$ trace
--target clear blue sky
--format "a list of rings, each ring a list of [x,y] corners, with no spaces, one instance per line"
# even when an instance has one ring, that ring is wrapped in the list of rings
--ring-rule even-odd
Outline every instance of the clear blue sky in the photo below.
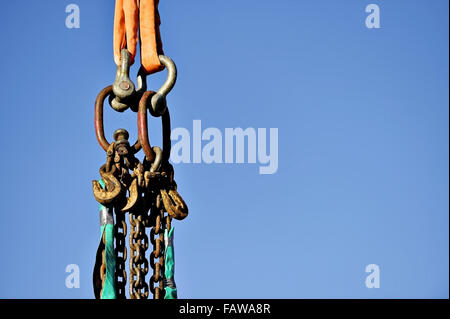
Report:
[[[192,120],[199,119],[204,127],[279,128],[279,169],[275,175],[258,175],[258,164],[181,164],[174,166],[179,189],[191,209],[188,219],[175,223],[176,281],[182,298],[449,298],[449,196],[448,1],[283,0],[175,1],[161,0],[162,34],[165,52],[177,62],[179,73],[178,83],[169,98],[173,127],[192,128]],[[2,75],[0,82],[2,113],[0,120],[2,177],[0,181],[2,228],[0,235],[0,298],[93,298],[91,276],[99,235],[98,205],[92,195],[91,180],[98,178],[98,169],[106,157],[96,142],[93,125],[94,101],[98,91],[113,81],[115,70],[112,49],[113,0],[40,1],[6,1],[0,14]],[[107,107],[105,120],[108,139],[115,128],[124,127],[136,138],[136,114],[128,112],[120,116]],[[381,7],[381,29],[365,28],[365,6],[375,2]],[[69,30],[65,25],[67,4],[76,2],[81,8],[81,28]],[[381,267],[381,288],[365,288],[365,266],[374,263]],[[65,288],[66,265],[79,264],[81,272],[81,288]],[[151,88],[159,87],[165,74],[150,79]],[[159,120],[150,119],[151,130],[160,132]]]

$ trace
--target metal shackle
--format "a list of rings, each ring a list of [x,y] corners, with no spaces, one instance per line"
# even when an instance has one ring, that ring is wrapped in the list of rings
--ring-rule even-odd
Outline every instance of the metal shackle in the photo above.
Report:
[[[167,77],[165,83],[161,87],[151,99],[151,105],[150,112],[153,116],[158,117],[164,114],[167,108],[167,104],[166,97],[170,92],[173,88],[176,82],[177,78],[177,69],[175,64],[173,60],[168,57],[163,55],[159,55],[160,62],[164,65],[168,72]]]
[[[130,54],[126,49],[122,49],[121,54],[121,65],[117,66],[117,70],[115,80],[113,84],[113,92],[115,97],[111,98],[110,103],[113,108],[117,111],[121,112],[125,111],[128,107],[127,103],[122,103],[133,96],[135,92],[135,85],[131,80],[129,76],[130,66]]]

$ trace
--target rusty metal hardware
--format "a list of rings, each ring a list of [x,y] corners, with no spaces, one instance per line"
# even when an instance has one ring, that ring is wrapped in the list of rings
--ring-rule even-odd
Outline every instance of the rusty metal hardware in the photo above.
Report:
[[[188,213],[188,208],[186,204],[182,198],[176,190],[177,189],[164,190],[166,189],[161,189],[161,194],[164,206],[170,216],[178,220],[182,220],[187,217]]]
[[[146,157],[149,162],[153,162],[155,158],[155,155],[153,151],[149,140],[148,131],[148,124],[147,109],[148,99],[154,96],[155,92],[151,91],[148,91],[143,94],[139,103],[138,116],[138,139]],[[162,116],[163,156],[163,161],[168,161],[170,156],[171,146],[170,133],[171,135],[170,119],[170,115],[168,107]]]
[[[119,129],[114,132],[115,142],[109,145],[107,152],[107,158],[106,163],[100,169],[100,174],[106,185],[104,190],[98,182],[93,180],[93,190],[95,199],[104,205],[110,204],[116,201],[120,203],[118,206],[122,205],[120,211],[125,212],[129,211],[135,206],[139,196],[139,183],[144,187],[144,177],[143,166],[135,156],[131,150],[128,140],[129,134],[125,129]],[[129,174],[129,170],[133,170],[133,174]],[[125,195],[128,191],[128,197]]]
[[[117,298],[126,298],[127,292],[130,299],[145,299],[151,296],[156,299],[164,298],[164,257],[165,251],[164,228],[170,229],[172,218],[182,220],[188,215],[188,207],[177,190],[173,168],[169,161],[171,147],[170,132],[170,114],[167,106],[166,97],[175,85],[177,74],[176,66],[171,59],[165,56],[159,56],[161,63],[168,69],[168,76],[162,87],[156,92],[147,90],[146,74],[142,67],[138,72],[136,88],[129,77],[129,52],[125,50],[122,54],[121,64],[118,68],[114,84],[105,88],[98,94],[95,104],[95,128],[97,140],[106,153],[106,162],[101,167],[99,173],[105,184],[103,189],[97,180],[92,182],[94,195],[97,201],[104,205],[112,207],[115,217],[114,229],[116,262],[115,285]],[[117,129],[113,135],[114,140],[111,144],[105,137],[103,120],[104,104],[107,97],[113,109],[122,112],[129,108],[137,113],[138,139],[131,147],[129,140],[129,132],[124,129]],[[147,109],[153,117],[161,117],[162,125],[162,147],[152,146],[149,139]],[[99,251],[97,258],[99,265],[95,285],[96,296],[103,287],[105,277],[104,252]],[[126,213],[129,214],[130,231],[128,239],[129,257],[126,244],[127,230]],[[142,149],[145,156],[141,162],[135,155]],[[149,247],[150,242],[152,247],[148,260],[145,255]],[[152,273],[147,283],[145,278],[151,267]],[[127,275],[125,263],[129,259],[129,273]],[[150,237],[145,231],[150,227]]]
[[[129,218],[131,229],[129,238],[130,254],[130,259],[129,266],[130,272],[129,289],[130,299],[147,299],[149,295],[149,289],[148,285],[145,281],[145,276],[148,272],[149,268],[149,263],[145,256],[145,253],[148,248],[148,237],[145,231],[145,224],[147,216],[141,212],[134,211],[129,213]]]
[[[106,171],[106,164],[100,167],[99,172],[106,186],[105,191],[96,179],[92,181],[94,196],[97,201],[102,204],[105,205],[111,204],[119,195],[121,191],[121,187],[119,182],[114,175],[116,169],[114,165],[112,171]]]
[[[116,76],[112,88],[114,95],[110,100],[110,104],[115,111],[124,112],[129,107],[126,101],[132,98],[135,92],[135,88],[134,84],[130,79],[129,75],[130,65],[130,53],[125,49],[121,49],[121,64],[117,68]]]
[[[139,194],[138,189],[138,183],[137,179],[133,179],[133,180],[129,188],[129,196],[127,199],[127,201],[126,206],[121,209],[122,212],[126,212],[131,210],[131,208],[133,208],[136,203],[138,199]]]
[[[95,126],[96,136],[99,143],[102,148],[107,151],[110,144],[105,137],[104,129],[103,116],[103,107],[105,99],[112,93],[112,86],[108,86],[102,90],[98,95],[95,102]],[[133,154],[137,153],[141,148],[141,146],[138,139],[132,147]]]
[[[129,135],[128,131],[124,129],[118,129],[114,132],[113,137],[115,141],[115,149],[120,156],[124,156],[128,155],[128,150],[130,146],[128,141]]]
[[[182,220],[187,217],[188,213],[188,208],[185,202],[177,190],[177,185],[174,179],[174,170],[172,165],[166,162],[163,168],[167,175],[167,182],[161,187],[160,192],[163,204],[165,209],[171,217],[178,220]]]
[[[154,299],[162,299],[164,296],[164,231],[164,211],[155,204],[152,208],[157,215],[156,217],[155,224],[152,228],[150,232],[150,240],[152,244],[153,248],[152,252],[150,254],[150,265],[153,271],[152,275],[149,282],[149,287]]]

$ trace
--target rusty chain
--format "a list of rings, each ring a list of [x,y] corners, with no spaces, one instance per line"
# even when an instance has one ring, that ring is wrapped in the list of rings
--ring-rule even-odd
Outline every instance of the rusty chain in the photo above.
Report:
[[[126,243],[127,229],[127,225],[125,221],[124,215],[116,209],[115,210],[116,221],[115,226],[115,251],[116,263],[115,282],[117,297],[120,299],[126,299],[126,292],[127,274],[125,266],[125,263],[127,259],[127,249],[125,243]]]
[[[150,240],[152,244],[153,249],[150,255],[150,265],[153,271],[149,284],[154,299],[163,299],[163,292],[164,262],[164,226],[162,222],[164,213],[162,209],[158,207],[159,195],[157,195],[155,204],[152,208],[152,214],[156,214],[154,224],[151,229],[150,234]]]
[[[130,252],[130,259],[129,266],[130,272],[129,289],[130,299],[147,299],[149,294],[149,289],[148,285],[145,281],[145,277],[148,272],[148,261],[145,256],[145,253],[148,248],[148,237],[145,231],[145,215],[136,211],[129,212],[130,232],[129,240]]]
[[[137,95],[128,99],[120,99],[117,87],[109,86],[102,90],[96,99],[95,108],[95,130],[100,145],[106,152],[106,163],[98,170],[104,183],[103,189],[98,181],[93,181],[94,196],[99,203],[113,207],[115,219],[114,227],[115,259],[116,266],[115,277],[116,298],[126,299],[127,283],[129,299],[146,299],[152,295],[154,299],[164,299],[164,274],[165,262],[164,231],[171,229],[172,218],[183,220],[188,214],[188,207],[178,192],[173,167],[169,163],[171,145],[170,136],[170,116],[165,99],[176,81],[176,67],[169,58],[162,57],[162,63],[168,68],[169,76],[162,88],[156,92],[146,91],[145,78],[140,78],[142,83],[138,83]],[[109,143],[104,135],[103,118],[103,104],[107,98],[115,103],[112,107],[120,112],[128,108],[138,113],[138,139],[131,147],[128,140],[129,134],[125,129],[119,129],[114,132],[114,142]],[[148,135],[147,112],[156,117],[161,116],[163,132],[162,148],[150,146]],[[105,282],[106,264],[104,249],[101,255],[100,277],[102,288]],[[134,155],[142,148],[146,156],[141,163]],[[127,230],[126,213],[128,213],[129,227],[128,241],[129,253],[127,257]],[[147,260],[146,255],[150,241],[152,247]],[[129,273],[127,276],[126,265],[127,258],[129,258]],[[151,266],[152,271],[149,281],[145,282]],[[145,231],[150,228],[149,237]],[[103,245],[106,238],[102,237]]]

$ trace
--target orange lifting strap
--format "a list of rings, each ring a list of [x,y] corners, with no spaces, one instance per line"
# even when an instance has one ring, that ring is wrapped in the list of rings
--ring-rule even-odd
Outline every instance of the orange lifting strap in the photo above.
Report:
[[[159,28],[160,24],[160,19],[158,9],[159,0],[116,0],[114,23],[114,34],[113,38],[114,46],[114,59],[116,64],[120,66],[121,58],[121,50],[125,48],[130,52],[130,64],[133,64],[136,54],[136,50],[138,39],[140,40],[141,54],[141,63],[143,68],[147,74],[151,74],[163,70],[164,66],[160,62],[158,55],[163,54],[162,45]]]

